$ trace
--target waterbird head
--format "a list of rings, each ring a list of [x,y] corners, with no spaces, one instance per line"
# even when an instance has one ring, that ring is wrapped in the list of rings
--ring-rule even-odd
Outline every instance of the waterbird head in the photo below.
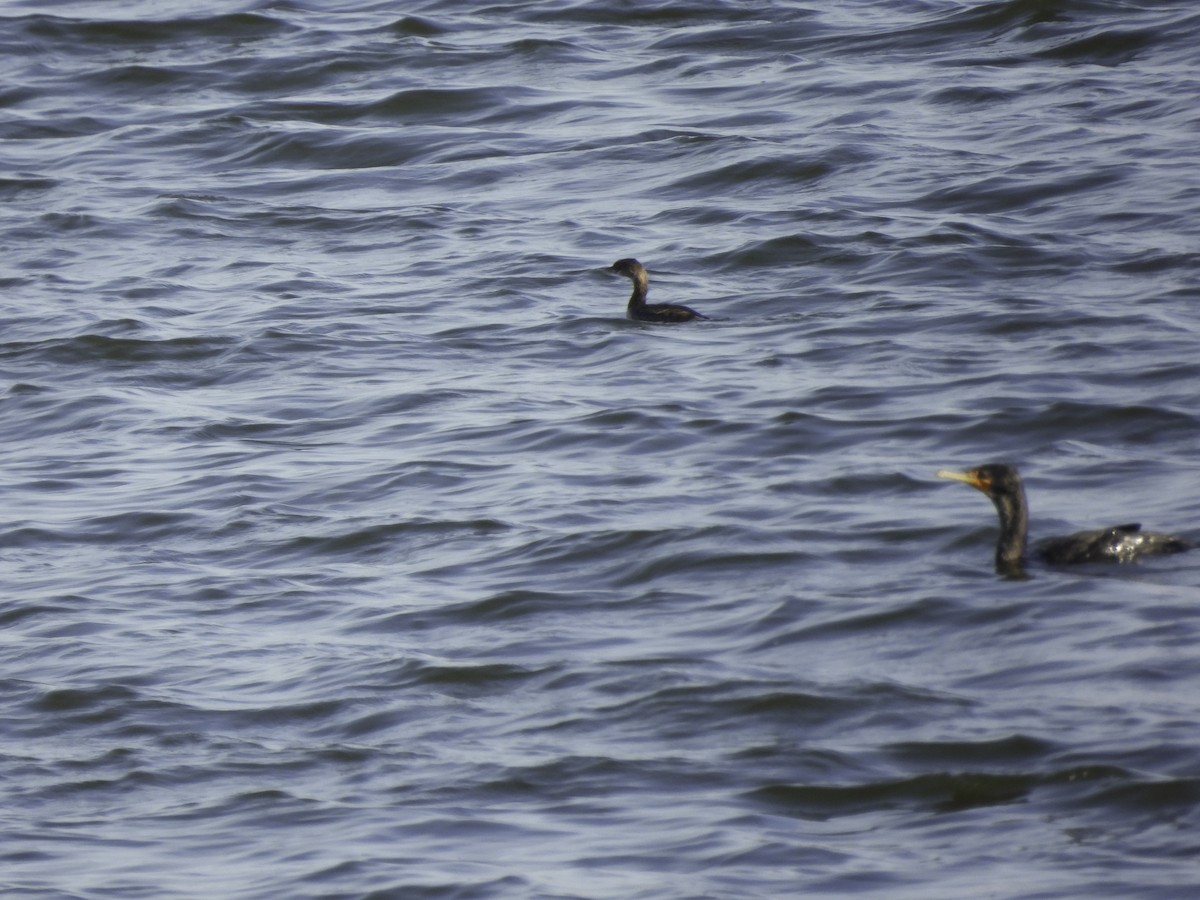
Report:
[[[613,263],[609,270],[615,273],[631,278],[635,279],[645,274],[645,268],[637,259],[631,258],[623,258]]]
[[[959,481],[971,485],[993,499],[1006,496],[1012,496],[1021,491],[1021,479],[1016,467],[1006,463],[990,463],[967,471],[939,470],[936,477]]]

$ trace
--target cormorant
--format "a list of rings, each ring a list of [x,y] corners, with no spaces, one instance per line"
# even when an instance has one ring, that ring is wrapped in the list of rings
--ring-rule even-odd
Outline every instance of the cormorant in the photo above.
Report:
[[[1129,563],[1143,556],[1175,553],[1193,549],[1194,543],[1173,535],[1142,531],[1139,523],[1129,523],[1070,535],[1047,538],[1034,544],[1034,552],[1039,558],[1052,565],[1105,562]],[[1022,574],[1026,553],[1028,511],[1022,480],[1015,466],[999,463],[991,463],[963,472],[944,470],[937,472],[938,477],[961,481],[978,489],[991,499],[998,513],[1001,527],[995,555],[996,570],[1002,574]]]

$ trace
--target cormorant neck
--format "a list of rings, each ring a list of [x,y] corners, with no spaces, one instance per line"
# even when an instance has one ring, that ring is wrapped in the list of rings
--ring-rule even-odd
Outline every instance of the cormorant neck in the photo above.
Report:
[[[645,305],[648,288],[648,278],[645,270],[636,270],[631,277],[633,282],[633,289],[628,306],[629,310],[639,309]]]
[[[1017,486],[1016,491],[991,497],[999,515],[1001,530],[997,545],[995,561],[998,572],[1008,573],[1017,570],[1022,570],[1026,549],[1028,514],[1023,487]]]

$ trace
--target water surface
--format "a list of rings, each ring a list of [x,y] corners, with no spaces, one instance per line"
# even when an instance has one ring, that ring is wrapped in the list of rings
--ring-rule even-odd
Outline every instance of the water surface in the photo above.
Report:
[[[278,898],[1181,897],[1198,884],[1200,553],[1121,568],[998,578],[991,567],[996,517],[984,497],[932,474],[1003,458],[1024,469],[1037,534],[1129,521],[1199,537],[1200,295],[1199,13],[1189,3],[1045,2],[682,3],[313,3],[9,2],[0,17],[2,246],[0,612],[3,894],[14,897]],[[624,320],[628,284],[603,269],[625,255],[648,264],[652,300],[693,304],[712,320],[671,329]]]

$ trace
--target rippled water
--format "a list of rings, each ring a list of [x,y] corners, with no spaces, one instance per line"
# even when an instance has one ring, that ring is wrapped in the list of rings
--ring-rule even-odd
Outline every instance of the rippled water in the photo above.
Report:
[[[1188,2],[788,2],[318,3],[44,2],[8,2],[0,18],[2,468],[0,887],[6,897],[753,898],[790,896],[1179,898],[1200,886],[1199,554],[1093,571],[1036,570],[1028,581],[999,579],[991,567],[996,519],[985,497],[934,478],[934,470],[1008,458],[1024,467],[1037,534],[1130,520],[1199,537],[1200,78],[1195,64],[1200,12]],[[652,300],[691,303],[713,320],[673,329],[624,320],[628,283],[603,270],[624,255],[650,266]]]

